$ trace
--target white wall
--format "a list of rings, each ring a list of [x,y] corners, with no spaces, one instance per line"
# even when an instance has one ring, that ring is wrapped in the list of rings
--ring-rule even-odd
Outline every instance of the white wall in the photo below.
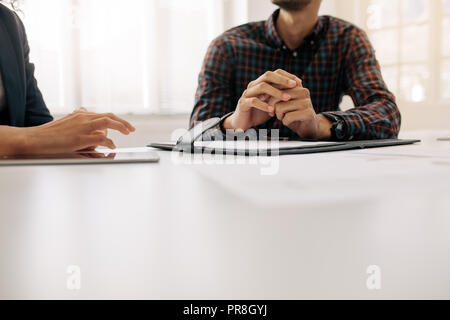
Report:
[[[272,12],[276,10],[277,7],[272,4],[271,0],[248,0],[248,15],[249,21],[254,21],[267,20],[270,16]]]
[[[325,15],[338,15],[343,18],[349,20],[354,20],[354,12],[348,8],[352,8],[351,4],[356,0],[322,0],[322,5],[320,14]],[[248,15],[249,21],[253,21],[266,20],[270,15],[277,7],[272,4],[271,0],[248,0]]]

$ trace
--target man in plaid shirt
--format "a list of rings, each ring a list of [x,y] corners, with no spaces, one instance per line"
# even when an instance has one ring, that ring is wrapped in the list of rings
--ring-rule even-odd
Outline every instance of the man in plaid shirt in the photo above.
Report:
[[[280,7],[267,21],[251,23],[229,30],[213,41],[208,50],[200,75],[195,105],[191,118],[191,127],[197,122],[235,112],[225,120],[222,130],[279,129],[281,137],[293,139],[341,140],[388,139],[397,137],[400,129],[401,117],[393,95],[386,87],[373,49],[364,31],[349,23],[330,16],[318,16],[321,0],[271,0]],[[349,95],[357,107],[347,111],[340,111],[339,106],[344,95]]]

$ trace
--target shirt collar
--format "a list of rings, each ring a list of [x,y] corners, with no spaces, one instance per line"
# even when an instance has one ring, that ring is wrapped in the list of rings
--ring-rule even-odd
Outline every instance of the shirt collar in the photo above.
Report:
[[[285,44],[281,37],[279,35],[276,29],[276,22],[279,15],[280,9],[277,9],[270,17],[266,22],[265,25],[266,38],[268,43],[276,48],[282,48]],[[324,24],[321,18],[319,17],[318,21],[311,34],[306,37],[304,41],[311,41],[316,39],[321,32],[323,28]]]

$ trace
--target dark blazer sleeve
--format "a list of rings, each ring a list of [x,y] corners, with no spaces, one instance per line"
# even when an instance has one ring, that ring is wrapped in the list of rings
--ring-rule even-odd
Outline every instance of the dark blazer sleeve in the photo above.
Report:
[[[19,30],[19,34],[21,42],[25,72],[26,98],[25,127],[28,127],[41,125],[52,121],[53,119],[45,103],[41,92],[38,87],[34,74],[35,70],[35,66],[29,60],[30,50],[26,33],[25,28],[20,18],[16,15],[16,19],[18,20]]]

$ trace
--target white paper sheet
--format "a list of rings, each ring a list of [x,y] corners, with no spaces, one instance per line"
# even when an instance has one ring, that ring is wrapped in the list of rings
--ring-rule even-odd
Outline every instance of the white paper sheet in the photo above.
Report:
[[[195,147],[204,147],[219,150],[234,150],[257,151],[278,150],[299,149],[315,147],[319,147],[334,146],[339,145],[339,143],[331,142],[324,142],[296,141],[201,141],[195,143]]]

